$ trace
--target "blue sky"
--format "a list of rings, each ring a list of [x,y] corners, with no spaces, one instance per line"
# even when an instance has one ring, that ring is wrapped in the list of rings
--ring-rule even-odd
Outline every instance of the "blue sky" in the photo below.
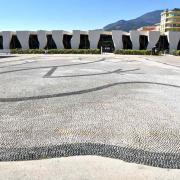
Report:
[[[68,30],[77,29],[84,29],[84,30],[101,28],[110,23],[122,19],[128,19],[135,18],[147,12],[155,10],[178,7],[180,8],[180,0],[0,0],[0,31],[5,30],[32,30],[47,29],[45,30],[60,29]]]

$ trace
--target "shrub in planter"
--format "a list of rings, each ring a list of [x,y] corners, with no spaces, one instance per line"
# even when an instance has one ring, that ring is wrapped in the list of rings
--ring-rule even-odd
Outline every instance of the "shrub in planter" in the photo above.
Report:
[[[46,52],[44,50],[40,49],[11,49],[11,53],[14,54],[43,54]]]
[[[151,55],[151,51],[149,50],[138,50],[124,49],[117,49],[116,51],[115,49],[115,54],[130,55]]]
[[[176,52],[176,56],[180,56],[180,50],[177,50]]]
[[[180,50],[176,50],[171,53],[176,56],[180,56]]]
[[[46,54],[100,54],[100,50],[98,49],[48,49],[50,50],[46,50]],[[41,49],[11,49],[11,53],[14,54],[44,54],[45,52],[45,50]]]

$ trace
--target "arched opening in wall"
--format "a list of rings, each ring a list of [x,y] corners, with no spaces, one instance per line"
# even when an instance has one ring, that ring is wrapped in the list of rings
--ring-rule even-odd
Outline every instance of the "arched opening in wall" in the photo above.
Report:
[[[57,49],[56,43],[54,41],[52,35],[47,35],[47,44],[45,48],[46,49]]]
[[[177,47],[177,50],[180,50],[180,39]]]
[[[18,39],[16,35],[12,35],[12,37],[10,43],[10,49],[18,49],[22,48],[22,47],[19,40]]]
[[[39,43],[37,35],[30,35],[29,38],[29,48],[32,49],[39,49]]]
[[[80,35],[80,42],[79,49],[89,49],[90,47],[90,43],[88,35]]]
[[[100,35],[100,39],[98,45],[98,49],[102,49],[100,48],[102,47],[103,52],[109,52],[110,53],[114,51],[115,50],[114,45],[113,38],[112,40],[112,35]]]
[[[159,51],[161,51],[168,50],[169,52],[169,44],[167,36],[163,35],[161,35],[156,45],[156,49]]]
[[[71,41],[72,35],[64,35],[63,38],[63,44],[65,49],[71,49]]]
[[[132,49],[132,43],[130,37],[131,36],[125,35],[122,36],[123,45],[123,49]]]
[[[140,50],[146,50],[148,45],[148,36],[142,35],[140,35],[139,40],[140,46]]]
[[[0,36],[0,49],[3,49],[3,38],[4,37]]]

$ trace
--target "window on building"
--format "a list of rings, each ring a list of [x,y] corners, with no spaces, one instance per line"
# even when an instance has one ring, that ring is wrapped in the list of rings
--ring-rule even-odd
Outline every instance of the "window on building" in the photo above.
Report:
[[[102,46],[104,52],[113,52],[115,48],[114,47],[114,43],[112,37],[112,35],[101,35],[100,38],[98,45],[98,49],[101,49]]]
[[[82,49],[89,49],[90,48],[90,44],[88,35],[80,35],[80,43],[79,48]]]
[[[22,47],[19,40],[18,39],[16,35],[13,35],[11,39],[10,45],[10,49],[18,49],[22,48]]]
[[[132,49],[132,43],[130,37],[131,36],[123,35],[122,37],[123,45],[123,49]]]
[[[160,36],[160,37],[156,45],[156,48],[160,51],[169,50],[169,44],[167,36],[164,35]]]
[[[140,50],[146,50],[148,45],[148,37],[144,35],[140,35],[139,39],[140,45]]]
[[[57,47],[53,39],[52,35],[47,35],[47,44],[45,48],[46,49],[57,49]]]
[[[180,50],[180,39],[177,47],[177,50]]]
[[[72,35],[64,35],[63,38],[63,44],[65,49],[71,49],[71,41]]]
[[[3,49],[3,38],[4,37],[0,36],[0,49]]]
[[[37,35],[30,35],[29,38],[29,48],[32,49],[39,49],[39,43]]]

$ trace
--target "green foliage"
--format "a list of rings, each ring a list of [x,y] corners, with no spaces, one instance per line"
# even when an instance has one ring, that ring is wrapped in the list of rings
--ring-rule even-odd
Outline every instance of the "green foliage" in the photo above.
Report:
[[[172,54],[176,56],[180,56],[180,50],[173,50]]]
[[[98,49],[50,49],[49,51],[48,49],[48,54],[100,54],[100,50]]]
[[[14,54],[44,54],[45,53],[44,50],[40,49],[11,49],[11,53]]]
[[[42,49],[11,49],[11,53],[14,54],[100,54],[100,50],[98,49],[51,49],[47,51],[46,51]]]
[[[116,51],[115,49],[115,54],[130,55],[151,55],[152,54],[150,50],[138,50],[124,49],[117,49]]]

